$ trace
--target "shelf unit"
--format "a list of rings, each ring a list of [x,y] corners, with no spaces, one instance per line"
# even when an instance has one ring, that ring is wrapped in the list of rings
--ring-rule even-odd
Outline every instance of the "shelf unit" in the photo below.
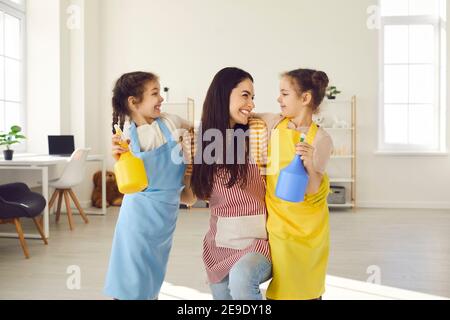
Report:
[[[177,115],[184,119],[189,121],[193,126],[195,122],[195,103],[194,99],[190,98],[187,98],[186,102],[164,102],[163,105],[163,112],[164,112]]]
[[[352,209],[356,208],[356,165],[357,161],[356,154],[356,138],[357,128],[356,124],[357,100],[356,96],[352,96],[350,100],[326,100],[323,107],[322,113],[324,113],[325,117],[333,115],[334,116],[339,115],[342,119],[342,114],[347,113],[347,118],[346,120],[349,127],[344,128],[340,127],[334,127],[329,125],[322,128],[331,135],[336,148],[336,143],[342,143],[342,135],[345,136],[345,147],[350,152],[349,154],[341,153],[332,155],[331,160],[331,165],[338,163],[346,168],[346,169],[350,174],[344,177],[339,177],[330,175],[330,183],[342,185],[346,187],[346,204],[329,204],[329,208]],[[341,139],[334,139],[339,136]]]

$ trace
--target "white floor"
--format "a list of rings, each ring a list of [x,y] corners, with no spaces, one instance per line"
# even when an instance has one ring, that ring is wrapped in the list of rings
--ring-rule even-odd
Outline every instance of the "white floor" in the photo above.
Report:
[[[326,292],[322,300],[450,300],[447,298],[436,296],[405,290],[352,280],[328,275],[327,279]],[[207,293],[203,293],[191,288],[181,287],[165,282],[161,291],[160,300],[211,300],[212,296]],[[266,283],[261,286],[262,289],[267,289],[268,283]]]
[[[331,214],[332,242],[325,300],[427,299],[437,299],[450,296],[450,214],[444,211],[378,210],[359,210],[355,212],[337,212]],[[0,299],[110,299],[101,293],[107,268],[113,233],[118,211],[110,208],[106,217],[90,216],[91,224],[83,225],[81,219],[76,217],[76,230],[70,233],[67,221],[63,217],[57,226],[52,218],[50,245],[45,247],[40,241],[28,241],[32,259],[25,261],[17,239],[0,239]],[[201,258],[203,237],[208,228],[209,211],[197,209],[188,212],[184,211],[180,215],[165,284],[162,289],[160,299],[193,300],[211,299]],[[80,288],[71,288],[67,284],[72,278],[71,265],[80,269]],[[366,282],[374,280],[368,272],[373,267],[380,272],[378,281],[384,286]],[[10,226],[0,226],[0,232],[13,231]],[[26,223],[26,232],[33,231],[33,226]]]

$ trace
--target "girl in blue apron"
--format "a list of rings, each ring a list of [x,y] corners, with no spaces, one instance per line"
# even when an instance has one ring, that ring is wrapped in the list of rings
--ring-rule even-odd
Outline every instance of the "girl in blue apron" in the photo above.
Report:
[[[104,292],[108,296],[121,300],[157,300],[165,276],[180,204],[180,198],[184,185],[183,181],[186,167],[183,161],[182,149],[179,143],[173,139],[172,133],[167,124],[160,116],[160,107],[163,100],[159,93],[159,80],[154,74],[138,72],[122,76],[118,81],[114,90],[113,106],[114,110],[114,123],[119,122],[123,129],[125,116],[129,116],[132,121],[130,129],[130,144],[133,154],[143,160],[150,186],[142,192],[125,196],[121,209],[115,232]],[[152,126],[158,126],[158,132],[163,138],[164,143],[149,151],[142,151],[138,131],[139,121],[150,118],[155,120],[150,122]],[[127,150],[118,150],[115,155],[122,153]],[[134,103],[139,104],[139,108],[134,108]],[[154,83],[155,89],[148,85]]]

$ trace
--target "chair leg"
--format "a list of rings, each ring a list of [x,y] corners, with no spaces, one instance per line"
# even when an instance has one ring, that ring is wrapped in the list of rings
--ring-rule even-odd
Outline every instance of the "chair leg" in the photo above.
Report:
[[[56,189],[53,194],[49,203],[49,212],[51,212],[53,206],[57,196],[58,196],[59,192],[59,191],[60,190]]]
[[[56,219],[56,223],[59,223],[60,219],[61,211],[62,202],[63,198],[63,193],[65,193],[61,190],[59,190],[58,207],[57,206]]]
[[[45,245],[48,245],[48,242],[44,234],[42,227],[37,219],[38,218],[33,218],[33,220],[40,234],[43,241],[44,241]]]
[[[22,247],[26,259],[28,259],[30,258],[28,248],[25,240],[24,235],[21,224],[19,219],[15,218],[17,219],[14,219],[14,223],[19,237],[20,243]]]
[[[76,206],[85,223],[88,224],[89,222],[89,221],[82,208],[75,194],[72,189],[69,189],[68,191]]]
[[[70,228],[71,231],[75,230],[74,229],[74,225],[73,220],[72,213],[70,205],[70,201],[68,191],[66,190],[64,190],[64,195],[67,212]]]

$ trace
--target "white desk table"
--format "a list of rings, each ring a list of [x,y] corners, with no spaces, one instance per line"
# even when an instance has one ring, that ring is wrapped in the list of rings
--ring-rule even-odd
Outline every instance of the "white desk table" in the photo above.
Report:
[[[13,161],[7,161],[0,157],[0,170],[10,170],[33,171],[40,171],[42,178],[42,194],[45,199],[47,204],[44,210],[43,223],[44,233],[47,239],[50,237],[49,223],[50,215],[48,206],[49,196],[49,188],[48,186],[49,182],[48,171],[49,167],[61,164],[67,163],[70,157],[58,157],[46,155],[24,154],[19,154],[14,156]],[[92,155],[87,158],[87,162],[102,162],[102,208],[101,215],[106,215],[106,167],[103,155]],[[25,237],[29,239],[41,239],[40,235],[34,234],[26,234]],[[0,233],[0,237],[17,238],[17,234],[12,234]],[[87,209],[86,214],[98,214],[97,212],[88,210]]]

